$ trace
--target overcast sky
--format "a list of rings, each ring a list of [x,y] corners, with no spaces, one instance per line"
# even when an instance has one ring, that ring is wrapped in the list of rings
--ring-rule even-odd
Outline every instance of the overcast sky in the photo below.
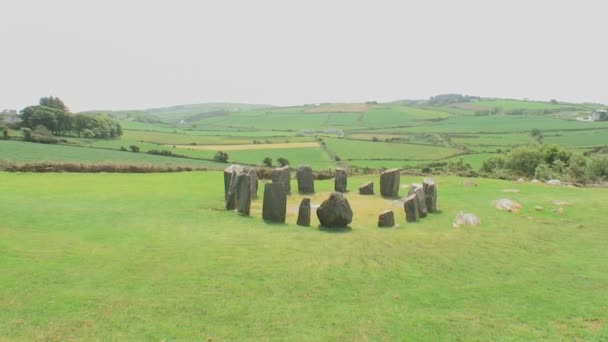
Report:
[[[146,108],[179,104],[224,101],[286,105],[335,101],[346,102],[426,98],[435,94],[451,92],[481,96],[599,102],[608,103],[608,16],[608,4],[602,0],[551,1],[547,0],[374,1],[204,0],[145,1],[141,0],[0,0],[0,108],[20,109],[35,102],[43,95],[60,96],[73,110]]]

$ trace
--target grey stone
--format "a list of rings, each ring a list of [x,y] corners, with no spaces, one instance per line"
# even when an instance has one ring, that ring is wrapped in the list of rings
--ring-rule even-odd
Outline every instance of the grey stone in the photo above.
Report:
[[[405,198],[404,203],[404,209],[406,217],[406,221],[409,222],[414,222],[418,221],[419,216],[418,201],[415,194],[413,194]]]
[[[306,227],[310,226],[311,216],[311,207],[310,198],[304,198],[301,202],[299,208],[298,216],[297,221],[297,225],[302,226],[306,226]]]
[[[385,171],[381,173],[380,178],[380,192],[383,197],[398,197],[400,178],[400,173],[399,169],[391,169]]]
[[[291,193],[291,189],[290,185],[291,177],[289,166],[286,165],[286,166],[274,169],[272,173],[272,182],[275,183],[279,183],[283,185],[283,188],[286,194],[290,194]]]
[[[388,211],[385,211],[379,215],[378,223],[378,227],[393,227],[395,224],[394,215],[393,211],[392,211],[386,210]]]
[[[225,201],[225,205],[226,209],[231,210],[235,210],[235,195],[234,188],[236,185],[236,175],[244,169],[241,165],[231,165],[224,169],[224,179]]]
[[[303,166],[299,166],[296,171],[296,176],[298,184],[298,189],[299,193],[304,194],[310,194],[315,192],[314,187],[314,177],[313,172],[311,167],[307,165]]]
[[[437,187],[435,182],[431,179],[425,179],[423,182],[423,189],[425,196],[426,202],[426,206],[429,213],[433,213],[437,211]]]
[[[319,220],[322,226],[327,227],[343,228],[352,222],[353,213],[349,203],[342,193],[338,192],[333,192],[329,198],[322,203],[316,211]]]
[[[264,193],[262,215],[263,219],[270,222],[283,223],[285,222],[286,214],[286,205],[287,199],[285,191],[281,183],[266,183],[264,189]]]
[[[408,196],[413,195],[415,195],[416,198],[419,217],[422,218],[426,217],[427,215],[426,197],[423,188],[423,186],[419,184],[412,184],[408,193]]]
[[[459,212],[458,212],[453,222],[453,226],[454,228],[458,228],[462,226],[478,226],[481,222],[479,218],[475,215],[471,213],[465,213],[461,211]]]
[[[369,183],[362,184],[359,188],[359,194],[364,195],[373,195],[374,193],[374,183],[372,182],[367,182]]]
[[[343,193],[347,191],[347,175],[346,170],[345,170],[341,168],[336,168],[335,173],[335,185],[334,187],[335,191],[339,192],[343,192]]]
[[[250,174],[242,172],[236,176],[236,210],[241,213],[248,215],[250,214],[251,200],[251,184],[252,178]]]
[[[250,182],[251,188],[250,186],[251,198],[255,200],[258,196],[258,180],[257,171],[253,168],[248,171],[248,175],[249,175],[251,179]]]

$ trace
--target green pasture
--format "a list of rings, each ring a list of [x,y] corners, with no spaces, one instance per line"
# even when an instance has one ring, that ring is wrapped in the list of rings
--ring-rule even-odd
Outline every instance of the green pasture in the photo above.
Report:
[[[315,216],[311,229],[294,225],[300,195],[289,196],[287,225],[265,224],[260,218],[261,198],[253,202],[252,218],[223,211],[223,177],[221,172],[169,174],[0,174],[0,315],[0,334],[4,340],[294,340],[299,341],[348,340],[604,340],[608,338],[608,255],[604,208],[608,198],[606,189],[582,189],[476,179],[477,187],[463,187],[461,178],[437,177],[440,211],[415,224],[406,224],[400,204],[376,196],[364,197],[353,191],[346,195],[355,212],[352,230],[319,230]],[[451,228],[452,220],[460,209],[480,216],[481,227]],[[493,200],[509,196],[525,207],[519,214],[501,212],[490,206]],[[376,229],[377,214],[386,209],[395,210],[398,228]],[[333,189],[332,181],[317,182],[313,204],[318,204]],[[349,178],[349,189],[354,190],[363,181],[378,181],[377,175]],[[402,185],[420,181],[419,177],[402,177]],[[560,214],[554,200],[568,201]],[[503,193],[503,189],[519,189],[519,193]]]
[[[327,148],[341,158],[346,160],[353,159],[389,159],[412,160],[434,160],[448,157],[457,153],[461,153],[461,151],[451,148],[439,146],[397,143],[374,142],[344,139],[340,138],[324,138]]]
[[[4,141],[0,140],[0,160],[20,163],[29,162],[60,162],[83,163],[110,163],[133,164],[149,164],[163,166],[180,166],[203,167],[218,169],[223,168],[226,164],[216,163],[211,161],[159,156],[147,154],[142,152],[137,153],[103,149],[82,147],[65,145],[52,145],[14,141]]]

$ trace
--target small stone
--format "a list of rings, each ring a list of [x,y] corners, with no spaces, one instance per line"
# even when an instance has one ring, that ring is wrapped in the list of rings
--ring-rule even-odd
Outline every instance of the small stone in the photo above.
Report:
[[[379,215],[378,223],[378,227],[391,227],[395,226],[394,214],[393,211],[388,210],[386,211],[385,211]]]
[[[399,189],[400,177],[400,173],[399,169],[390,169],[381,173],[380,178],[380,192],[383,197],[398,197]]]
[[[557,186],[561,185],[561,181],[556,179],[551,179],[553,180],[549,180],[545,183],[549,185],[553,185]]]
[[[373,195],[374,193],[374,183],[372,182],[367,182],[369,183],[362,184],[359,188],[359,194],[362,195]]]
[[[336,168],[335,173],[335,185],[334,187],[335,191],[339,192],[343,192],[343,193],[347,191],[347,175],[346,170],[345,170],[341,168]]]
[[[473,181],[469,180],[464,180],[462,183],[463,186],[468,187],[476,187],[477,185],[478,184]]]
[[[509,199],[500,199],[494,202],[494,207],[497,209],[514,213],[517,213],[522,208],[521,204],[518,203]]]
[[[533,208],[537,211],[542,211],[545,209],[541,206],[536,206]]]
[[[297,225],[306,227],[310,226],[311,216],[311,207],[310,198],[304,198],[301,202],[299,208],[298,216],[297,221]]]
[[[455,228],[459,228],[459,227],[468,225],[469,226],[477,226],[481,224],[481,222],[479,218],[475,215],[471,213],[465,213],[461,211],[459,212],[458,212],[453,222],[453,227]]]
[[[419,216],[418,201],[415,194],[412,194],[404,199],[404,203],[403,204],[407,222],[414,222],[418,221]]]

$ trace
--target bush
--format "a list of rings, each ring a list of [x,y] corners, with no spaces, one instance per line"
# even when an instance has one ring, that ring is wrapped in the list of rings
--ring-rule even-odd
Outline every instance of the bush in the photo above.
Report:
[[[213,159],[218,162],[227,163],[229,159],[229,158],[228,154],[222,151],[218,151],[214,156],[214,158]]]
[[[263,159],[263,162],[262,162],[264,166],[268,167],[272,167],[272,159],[269,157],[267,157]]]
[[[9,131],[7,127],[3,126],[1,126],[0,129],[2,132],[2,137],[4,140],[8,140],[9,138]]]
[[[523,146],[512,149],[512,151],[508,153],[505,162],[505,167],[517,175],[531,178],[535,175],[536,169],[543,161],[542,155],[537,148],[528,146]]]
[[[53,144],[59,142],[46,127],[39,125],[35,129],[23,128],[22,130],[23,136],[25,141],[40,143]]]
[[[483,162],[482,167],[481,165],[480,171],[486,173],[492,173],[498,170],[499,169],[503,169],[504,167],[505,162],[503,158],[501,157],[491,157]]]
[[[186,158],[186,156],[178,154],[176,154],[168,150],[150,150],[146,152],[149,154],[164,156],[178,157],[182,158]]]
[[[129,146],[129,147],[131,151],[136,153],[140,152],[140,148],[139,147],[135,145],[133,145]]]
[[[128,149],[123,146],[121,146],[120,149],[120,151],[127,151]]]
[[[602,157],[598,157],[592,158],[588,165],[586,172],[588,179],[595,181],[604,181],[608,180],[608,157],[604,156]]]
[[[286,158],[280,157],[277,160],[277,161],[280,167],[283,167],[289,164],[289,162]]]

